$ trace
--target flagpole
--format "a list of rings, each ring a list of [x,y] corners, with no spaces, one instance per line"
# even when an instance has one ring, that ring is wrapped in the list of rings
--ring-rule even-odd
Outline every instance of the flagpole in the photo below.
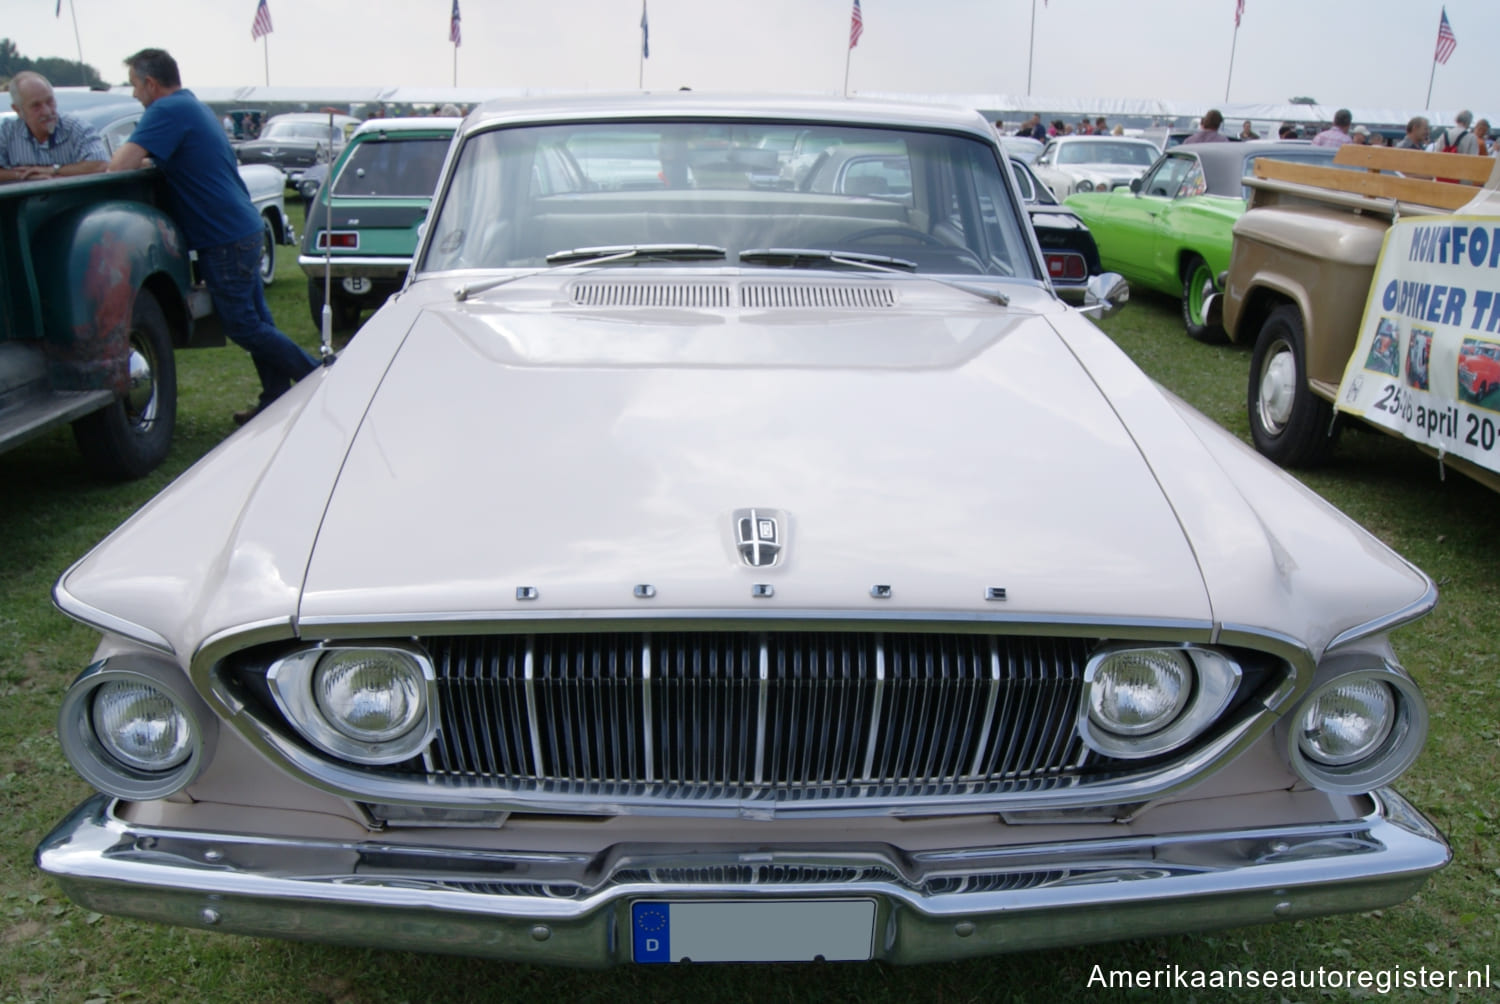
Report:
[[[454,43],[453,50],[453,86],[457,88],[457,72],[458,50],[459,47],[457,43]]]
[[[1239,27],[1238,23],[1236,23],[1232,41],[1231,54],[1226,82],[1225,102],[1227,103],[1229,99],[1235,53],[1237,46],[1237,38]]]
[[[1432,70],[1430,75],[1429,86],[1424,110],[1430,111],[1431,103],[1431,95],[1435,78],[1436,67],[1438,62],[1435,55],[1432,65]]]
[[[80,65],[80,71],[84,62],[78,25],[74,0],[69,0],[70,11],[72,19],[75,35],[75,41],[78,53],[78,61]]]
[[[846,49],[846,68],[843,89],[843,96],[847,98],[848,94],[848,84],[851,60],[852,60],[852,45]]]
[[[1035,19],[1035,6],[1036,0],[1032,0],[1031,24],[1029,48],[1028,49],[1028,78],[1026,94],[1029,98],[1032,92],[1032,71],[1034,55]]]
[[[264,59],[265,63],[265,78],[266,86],[269,86],[269,66],[268,45],[269,31],[262,35]]]

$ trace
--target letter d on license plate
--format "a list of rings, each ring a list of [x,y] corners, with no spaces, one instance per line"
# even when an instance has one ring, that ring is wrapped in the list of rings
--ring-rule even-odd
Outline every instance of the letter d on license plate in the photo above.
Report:
[[[806,901],[739,901],[635,902],[631,908],[634,959],[637,963],[702,962],[858,961],[871,959],[876,911],[874,900],[810,900]]]

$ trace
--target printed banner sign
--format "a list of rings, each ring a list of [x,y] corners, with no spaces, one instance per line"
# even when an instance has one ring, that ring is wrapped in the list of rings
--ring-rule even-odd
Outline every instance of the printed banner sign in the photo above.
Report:
[[[1500,217],[1417,217],[1396,222],[1387,232],[1358,340],[1340,385],[1337,408],[1449,454],[1457,455],[1500,473]]]

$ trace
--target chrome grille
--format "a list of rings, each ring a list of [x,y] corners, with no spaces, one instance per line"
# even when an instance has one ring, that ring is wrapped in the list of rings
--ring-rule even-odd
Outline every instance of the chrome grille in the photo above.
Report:
[[[1076,784],[1093,761],[1073,727],[1090,644],[1082,639],[990,636],[982,634],[730,631],[726,632],[453,636],[422,639],[436,667],[442,717],[439,732],[423,761],[429,777],[506,788],[593,796],[758,799],[770,802],[1036,791]]]

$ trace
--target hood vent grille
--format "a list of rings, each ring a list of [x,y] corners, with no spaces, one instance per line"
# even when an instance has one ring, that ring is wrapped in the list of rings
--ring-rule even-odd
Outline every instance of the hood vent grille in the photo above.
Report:
[[[597,307],[719,308],[727,308],[731,302],[731,288],[728,284],[629,282],[579,282],[573,286],[573,303],[578,306]]]
[[[723,309],[738,305],[747,309],[890,309],[896,305],[895,291],[888,285],[845,284],[745,283],[737,287],[727,283],[681,282],[577,282],[571,288],[571,299],[575,306],[597,308],[644,308]]]
[[[748,308],[764,309],[785,308],[887,309],[895,305],[895,293],[889,286],[851,285],[846,284],[824,285],[749,283],[741,287],[742,305]]]

